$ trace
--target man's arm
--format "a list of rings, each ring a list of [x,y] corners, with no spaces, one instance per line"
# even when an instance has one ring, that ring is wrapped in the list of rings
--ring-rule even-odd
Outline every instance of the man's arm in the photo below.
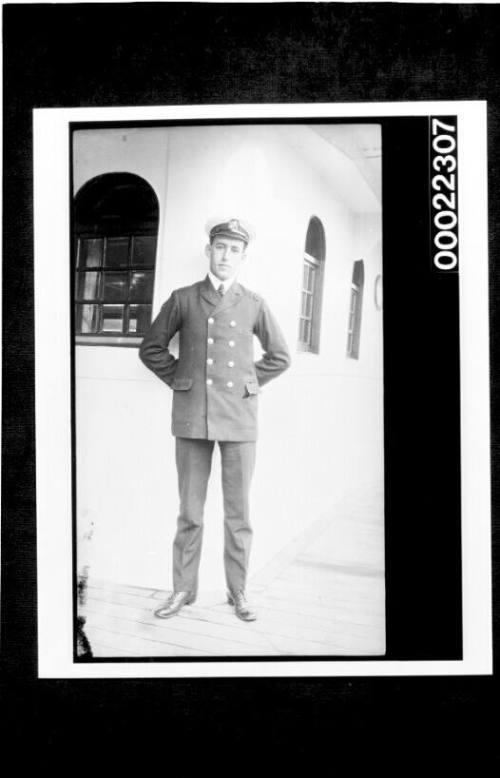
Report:
[[[262,386],[266,383],[279,375],[289,367],[291,363],[290,353],[283,335],[276,321],[265,302],[261,300],[258,318],[255,326],[254,331],[258,338],[264,351],[262,358],[255,363],[255,368],[259,385]]]
[[[139,356],[143,363],[168,385],[171,385],[176,369],[178,360],[169,352],[168,346],[171,339],[180,328],[181,322],[179,303],[175,290],[170,297],[163,305],[160,311],[143,340],[139,352]]]

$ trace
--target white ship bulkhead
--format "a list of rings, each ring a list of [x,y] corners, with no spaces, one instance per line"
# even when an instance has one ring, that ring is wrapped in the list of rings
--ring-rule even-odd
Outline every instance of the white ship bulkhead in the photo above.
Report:
[[[94,177],[117,172],[134,173],[153,188],[160,207],[153,304],[153,317],[173,290],[203,278],[207,271],[205,222],[211,215],[223,214],[249,220],[258,231],[238,280],[265,298],[283,330],[292,354],[292,366],[284,375],[263,388],[259,400],[259,438],[251,500],[254,535],[249,579],[317,520],[360,502],[383,511],[383,407],[382,312],[376,302],[376,279],[382,272],[382,212],[380,192],[380,128],[376,126],[312,125],[218,126],[81,130],[74,134],[74,193]],[[79,530],[93,522],[91,573],[95,577],[137,586],[170,588],[172,547],[178,505],[174,442],[170,429],[172,392],[140,363],[137,346],[80,344],[76,343],[76,375],[77,510]],[[320,220],[326,237],[319,353],[299,351],[297,347],[306,233],[312,216]],[[216,449],[206,508],[200,585],[208,590],[223,588],[223,531],[219,457]],[[364,260],[364,284],[358,359],[347,357],[346,348],[354,261]]]

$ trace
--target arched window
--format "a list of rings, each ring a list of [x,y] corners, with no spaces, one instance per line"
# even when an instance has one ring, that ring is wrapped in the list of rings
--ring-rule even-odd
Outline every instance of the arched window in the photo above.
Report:
[[[87,342],[121,344],[144,335],[151,323],[151,318],[159,212],[157,197],[150,185],[139,176],[127,173],[110,173],[91,179],[77,193],[74,204],[75,268],[75,334]]]
[[[325,254],[325,239],[324,230],[320,220],[316,217],[312,217],[309,223],[306,239],[303,264],[303,274],[301,300],[301,308],[299,320],[299,335],[298,344],[299,350],[319,353],[320,326]]]
[[[354,263],[351,287],[351,293],[348,325],[347,356],[358,360],[359,354],[361,321],[364,278],[364,265],[363,260],[359,260]]]

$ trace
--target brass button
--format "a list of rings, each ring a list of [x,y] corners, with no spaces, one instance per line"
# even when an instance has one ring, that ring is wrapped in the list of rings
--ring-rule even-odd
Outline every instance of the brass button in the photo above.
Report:
[[[235,343],[235,341],[231,340],[230,340],[228,344],[229,344],[230,347],[234,347]]]
[[[228,388],[232,388],[234,385],[235,384],[231,381],[228,381],[227,384],[226,384]]]
[[[228,364],[228,366],[232,368],[233,366],[234,368],[234,362],[232,361],[230,361],[226,364]]]
[[[233,319],[230,323],[231,328],[232,327],[235,327],[236,325],[236,323]]]
[[[208,378],[206,382],[209,386],[213,384],[213,380],[210,378]]]
[[[214,343],[214,339],[210,337],[209,337],[207,341],[210,345]]]
[[[207,360],[207,364],[210,365],[212,365],[214,361],[212,358],[208,358]]]
[[[209,319],[208,317],[208,324],[213,324],[214,322],[214,318],[210,317]]]

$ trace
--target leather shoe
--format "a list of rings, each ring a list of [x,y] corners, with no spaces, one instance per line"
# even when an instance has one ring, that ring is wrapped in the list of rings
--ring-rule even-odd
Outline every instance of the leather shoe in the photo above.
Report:
[[[254,621],[258,617],[255,611],[249,604],[243,591],[237,592],[228,592],[227,597],[229,604],[234,606],[236,616],[245,621]]]
[[[169,618],[175,615],[184,605],[188,605],[195,602],[196,596],[194,593],[187,591],[182,591],[178,592],[173,592],[165,603],[156,610],[153,614],[159,618]]]

